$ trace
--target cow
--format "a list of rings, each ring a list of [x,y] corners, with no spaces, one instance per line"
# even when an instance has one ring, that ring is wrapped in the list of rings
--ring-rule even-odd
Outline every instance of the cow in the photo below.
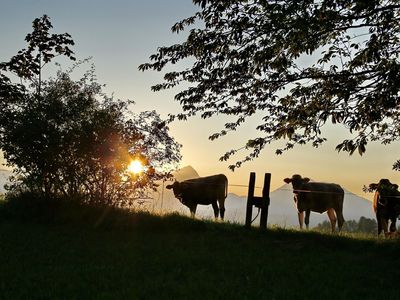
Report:
[[[373,205],[373,209],[376,215],[377,222],[378,226],[378,236],[383,232],[385,236],[387,236],[396,231],[396,220],[400,214],[400,193],[398,190],[398,184],[392,184],[389,179],[380,179],[379,183],[373,183],[369,185],[369,191],[375,191]],[[390,222],[390,228],[389,225],[389,220]]]
[[[228,181],[226,175],[221,174],[211,176],[192,179],[181,182],[176,181],[171,185],[166,186],[167,189],[172,189],[176,198],[183,204],[189,208],[193,218],[195,216],[197,205],[212,205],[216,220],[219,214],[223,221],[224,217],[225,208],[224,204],[227,193]]]
[[[310,182],[310,178],[303,178],[299,175],[292,175],[292,178],[285,178],[283,182],[292,184],[294,196],[294,200],[298,211],[298,216],[300,228],[303,229],[303,224],[304,220],[308,230],[310,213],[312,211],[322,213],[326,211],[330,221],[332,232],[335,232],[336,224],[336,219],[338,222],[339,232],[344,224],[343,210],[344,192],[340,185],[332,183]],[[306,212],[305,221],[304,218],[304,212]]]

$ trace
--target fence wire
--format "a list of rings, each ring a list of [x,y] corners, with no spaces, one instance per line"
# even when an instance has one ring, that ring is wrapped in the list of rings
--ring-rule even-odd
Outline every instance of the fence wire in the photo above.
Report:
[[[316,191],[299,189],[279,188],[273,191],[279,190],[284,191],[300,192],[309,193],[330,194],[341,194],[341,193],[325,191]],[[185,181],[185,184],[207,185],[219,185],[221,184],[206,183]],[[249,185],[243,184],[228,184],[228,187],[230,187],[249,188]],[[344,194],[347,195],[351,195],[363,198],[366,196],[359,195],[352,192],[346,192],[345,190]],[[263,189],[263,187],[259,186],[254,186],[255,189]],[[389,197],[396,198],[400,198],[400,196],[386,196]]]

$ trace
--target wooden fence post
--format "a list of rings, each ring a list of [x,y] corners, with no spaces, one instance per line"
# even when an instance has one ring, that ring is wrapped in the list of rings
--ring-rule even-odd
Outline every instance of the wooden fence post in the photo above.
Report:
[[[252,212],[254,200],[253,201],[254,196],[255,182],[255,173],[251,171],[250,176],[248,190],[247,204],[246,209],[246,215],[245,226],[248,228],[252,227],[251,226]]]
[[[269,191],[270,193],[270,189],[271,173],[265,173],[263,190],[262,193],[262,197],[254,197],[255,183],[255,173],[251,171],[249,182],[247,202],[246,209],[246,214],[245,227],[250,228],[251,226],[253,205],[259,208],[261,213],[260,218],[260,229],[267,229],[268,213],[269,206],[270,202]]]
[[[260,228],[265,229],[267,229],[268,212],[270,201],[269,193],[270,191],[270,187],[271,175],[270,173],[266,173],[264,178],[264,182],[261,203],[261,209],[260,224]]]

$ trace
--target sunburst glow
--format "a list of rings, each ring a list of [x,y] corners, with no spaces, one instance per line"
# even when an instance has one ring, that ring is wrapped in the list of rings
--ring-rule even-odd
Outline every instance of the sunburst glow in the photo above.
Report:
[[[139,160],[134,160],[128,165],[127,170],[128,172],[136,174],[140,174],[140,173],[144,172],[145,169],[141,161]]]

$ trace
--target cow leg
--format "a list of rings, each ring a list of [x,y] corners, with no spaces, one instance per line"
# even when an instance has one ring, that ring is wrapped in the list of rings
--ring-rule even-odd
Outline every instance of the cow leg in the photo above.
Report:
[[[381,234],[382,230],[382,222],[378,217],[377,221],[377,225],[378,229],[377,228],[378,232],[378,236]]]
[[[197,207],[197,204],[192,204],[189,208],[191,213],[191,217],[194,218],[195,216],[196,211]]]
[[[218,199],[219,207],[219,209],[221,220],[225,219],[224,218],[225,209],[224,204],[225,199]]]
[[[335,210],[337,218],[339,231],[341,231],[343,225],[345,221],[343,215],[342,211],[336,210]]]
[[[382,216],[381,221],[381,223],[382,229],[384,233],[385,236],[388,236],[388,220],[387,218],[383,218]]]
[[[329,208],[327,211],[327,214],[331,224],[331,231],[334,232],[335,232],[336,224],[336,217],[335,212],[333,208]]]
[[[378,236],[379,236],[383,229],[382,226],[382,220],[379,208],[378,209],[376,213],[377,224]]]
[[[306,210],[305,219],[305,223],[307,231],[309,228],[310,211],[311,210]]]
[[[303,229],[304,213],[304,211],[300,212],[298,212],[298,217],[300,228],[301,229]]]
[[[389,228],[390,232],[395,232],[396,230],[396,217],[393,217],[389,220],[391,220],[390,229]]]
[[[218,218],[219,210],[218,206],[216,201],[211,203],[213,204],[212,205],[214,212],[215,219],[216,219]]]

